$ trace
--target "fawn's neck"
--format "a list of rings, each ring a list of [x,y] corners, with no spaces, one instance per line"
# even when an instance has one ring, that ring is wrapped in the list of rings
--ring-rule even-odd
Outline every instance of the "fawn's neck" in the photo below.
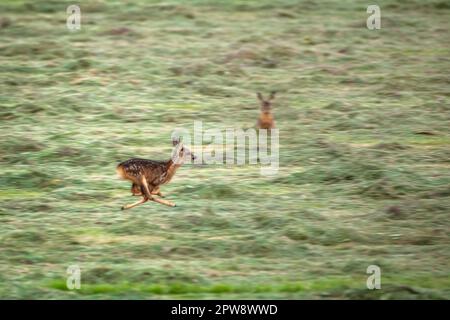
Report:
[[[166,177],[165,182],[169,182],[172,178],[174,175],[176,171],[181,165],[182,164],[178,164],[174,163],[172,159],[170,159],[166,164],[166,170],[167,174]]]

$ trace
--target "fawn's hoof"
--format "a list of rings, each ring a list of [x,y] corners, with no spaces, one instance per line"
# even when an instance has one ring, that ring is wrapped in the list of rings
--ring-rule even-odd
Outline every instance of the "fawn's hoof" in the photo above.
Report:
[[[122,205],[121,210],[125,210],[125,206],[123,206]]]

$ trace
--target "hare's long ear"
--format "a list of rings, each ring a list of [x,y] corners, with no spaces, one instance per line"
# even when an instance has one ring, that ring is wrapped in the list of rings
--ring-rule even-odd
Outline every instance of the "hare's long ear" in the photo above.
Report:
[[[257,97],[260,101],[264,101],[262,94],[259,92],[257,93]]]
[[[276,92],[277,91],[272,91],[268,99],[269,100],[273,100],[275,98]]]

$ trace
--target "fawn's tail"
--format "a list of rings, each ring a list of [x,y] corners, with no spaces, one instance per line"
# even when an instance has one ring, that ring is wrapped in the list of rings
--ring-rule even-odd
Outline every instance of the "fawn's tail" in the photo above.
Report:
[[[118,164],[120,165],[117,165],[116,170],[118,177],[123,178],[124,180],[126,175],[124,170],[122,164]]]

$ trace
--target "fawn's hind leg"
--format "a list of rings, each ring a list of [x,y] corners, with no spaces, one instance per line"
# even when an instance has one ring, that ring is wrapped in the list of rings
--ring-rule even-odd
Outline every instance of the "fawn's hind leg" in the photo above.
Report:
[[[142,177],[142,184],[145,194],[148,198],[148,200],[149,200],[163,204],[169,206],[173,207],[176,206],[175,204],[169,201],[157,198],[152,197],[149,188],[148,184],[145,178],[146,177]]]
[[[143,194],[143,193],[140,186],[138,184],[134,183],[133,183],[131,187],[131,192],[133,196],[142,196]]]
[[[132,208],[136,206],[144,203],[148,201],[149,199],[145,196],[143,196],[142,199],[134,203],[127,205],[122,206],[121,210],[122,209],[123,210]]]

